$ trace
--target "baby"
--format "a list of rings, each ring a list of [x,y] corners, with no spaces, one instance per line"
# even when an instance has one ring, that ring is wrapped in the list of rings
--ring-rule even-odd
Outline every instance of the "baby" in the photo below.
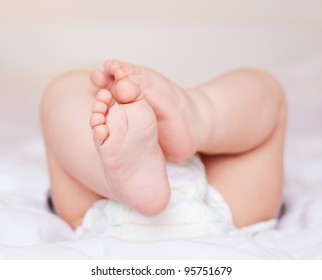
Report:
[[[276,79],[264,71],[253,69],[240,69],[224,74],[205,83],[189,89],[181,88],[160,74],[150,69],[118,61],[106,61],[102,71],[75,71],[64,74],[51,83],[44,94],[41,106],[41,119],[47,154],[53,200],[57,213],[74,228],[80,225],[87,210],[97,201],[102,198],[117,200],[143,215],[152,216],[160,214],[167,206],[170,196],[170,188],[166,171],[166,161],[182,161],[199,153],[205,167],[208,181],[222,196],[230,207],[235,226],[239,228],[274,218],[277,214],[281,201],[283,178],[283,147],[286,117],[286,106],[282,88]]]

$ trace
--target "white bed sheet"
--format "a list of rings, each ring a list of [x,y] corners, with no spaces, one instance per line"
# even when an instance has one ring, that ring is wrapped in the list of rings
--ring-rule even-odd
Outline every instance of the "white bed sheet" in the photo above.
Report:
[[[11,74],[2,76],[3,91],[0,96],[0,220],[0,259],[322,259],[322,52],[309,52],[306,48],[302,57],[274,62],[270,69],[279,76],[285,87],[289,103],[290,117],[285,156],[286,183],[284,197],[286,212],[278,222],[276,228],[257,232],[251,235],[241,232],[235,235],[211,236],[191,239],[154,242],[128,242],[108,237],[77,239],[66,223],[47,209],[46,196],[49,186],[43,145],[37,125],[29,125],[37,122],[37,108],[39,101],[39,95],[34,95],[31,91],[40,89],[43,84],[35,86],[32,81],[40,78],[44,74],[39,70],[28,75],[16,76],[11,68]],[[25,94],[19,96],[19,103],[14,91],[25,90]],[[11,86],[16,79],[17,88]]]

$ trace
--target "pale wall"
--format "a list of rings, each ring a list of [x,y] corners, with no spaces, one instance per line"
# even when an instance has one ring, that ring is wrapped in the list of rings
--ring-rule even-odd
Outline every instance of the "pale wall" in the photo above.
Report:
[[[20,0],[0,0],[0,24],[6,24],[14,22],[62,20],[81,21],[86,20],[151,20],[192,21],[196,20],[211,21],[250,22],[287,23],[291,23],[306,25],[322,25],[322,0],[154,0],[57,0],[53,1],[35,0],[30,0],[26,1]]]

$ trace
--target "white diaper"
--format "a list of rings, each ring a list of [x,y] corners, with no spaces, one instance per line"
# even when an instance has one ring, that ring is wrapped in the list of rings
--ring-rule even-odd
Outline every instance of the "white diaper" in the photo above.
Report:
[[[150,241],[189,238],[227,233],[235,229],[232,220],[232,216],[229,207],[215,188],[209,185],[206,179],[205,170],[199,156],[195,156],[190,159],[180,163],[167,163],[167,172],[171,188],[171,198],[166,210],[159,215],[154,217],[146,217],[139,214],[122,204],[112,200],[102,199],[95,203],[86,213],[82,224],[76,229],[76,233],[79,237],[90,236],[110,236],[125,240],[140,241]]]

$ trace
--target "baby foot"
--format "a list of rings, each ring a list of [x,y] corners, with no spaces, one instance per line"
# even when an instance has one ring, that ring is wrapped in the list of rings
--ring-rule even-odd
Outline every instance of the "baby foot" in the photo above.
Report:
[[[199,144],[198,133],[197,127],[201,125],[197,123],[198,119],[196,115],[196,108],[190,97],[189,92],[179,87],[155,71],[145,68],[131,65],[127,63],[115,61],[107,61],[104,66],[104,71],[96,71],[91,74],[91,79],[94,85],[100,88],[108,88],[117,101],[121,98],[115,89],[115,84],[125,78],[129,79],[140,88],[144,97],[153,110],[157,118],[160,145],[166,157],[171,160],[182,160],[190,157],[197,152],[197,148]]]
[[[153,111],[144,98],[138,86],[126,78],[118,82],[115,86],[115,91],[118,97],[117,102],[113,97],[109,91],[105,89],[100,90],[96,97],[96,101],[93,106],[90,122],[93,132],[93,137],[97,150],[105,171],[110,198],[120,201],[142,214],[147,216],[159,214],[166,206],[169,200],[170,190],[166,172],[165,161],[163,153],[158,142],[158,134],[156,117]]]

